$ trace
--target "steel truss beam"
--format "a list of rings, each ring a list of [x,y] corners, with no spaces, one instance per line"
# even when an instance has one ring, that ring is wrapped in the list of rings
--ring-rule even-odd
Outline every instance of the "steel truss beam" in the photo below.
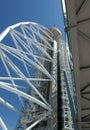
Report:
[[[30,22],[22,22],[17,24],[16,24],[9,27],[0,35],[0,62],[2,62],[4,69],[6,72],[6,76],[0,76],[0,88],[4,90],[6,90],[18,96],[19,100],[23,107],[23,110],[25,110],[25,105],[22,99],[22,97],[30,103],[34,105],[40,106],[44,111],[42,117],[38,116],[37,121],[34,120],[34,123],[29,126],[26,130],[28,130],[32,128],[37,124],[43,120],[48,116],[50,115],[51,111],[51,106],[43,96],[43,95],[40,91],[37,85],[34,84],[35,82],[38,83],[44,82],[49,83],[47,82],[51,83],[56,82],[55,77],[56,79],[55,74],[51,75],[51,74],[46,67],[45,67],[43,62],[51,64],[51,63],[54,64],[54,60],[51,54],[49,54],[49,52],[54,53],[52,52],[57,50],[58,49],[56,47],[54,51],[53,43],[55,42],[53,38],[54,36],[52,32],[46,28],[38,24]],[[0,98],[0,102],[7,107],[15,112],[16,112],[21,115],[23,115],[23,113],[19,111],[19,110],[9,103],[7,102],[2,98]],[[12,39],[11,45],[13,43],[12,47],[8,46],[7,43],[3,44],[3,42],[4,38],[9,34],[9,32]],[[41,74],[41,77],[37,77],[35,78],[31,76],[30,69],[33,68],[38,72]],[[23,70],[15,63],[14,58],[22,64],[25,70],[27,75],[25,75]],[[36,93],[35,94],[34,96],[29,94],[23,91],[25,90],[22,89],[26,89],[27,91],[27,84],[30,88],[31,89],[32,87],[32,93]],[[22,86],[18,83],[20,81],[24,81],[25,85],[24,87]],[[12,76],[12,72],[14,75],[16,76]],[[7,128],[4,128],[4,130],[7,130]],[[19,32],[17,28],[21,29],[19,30]],[[26,115],[27,117],[27,113],[26,111]]]
[[[78,15],[80,11],[84,6],[87,1],[88,0],[83,0],[76,12],[76,15]]]
[[[17,88],[13,88],[7,85],[3,82],[0,82],[0,88],[2,88],[13,93],[23,97],[41,106],[46,109],[51,111],[51,108],[47,106],[47,105],[35,98],[21,91],[16,89]]]
[[[61,98],[61,102],[60,102],[62,114],[62,118],[64,118],[61,120],[64,120],[63,123],[62,127],[60,124],[60,129],[71,130],[77,129],[75,117],[74,114],[75,116],[74,111],[75,113],[76,109],[74,105],[73,95],[74,95],[73,91],[71,85],[72,87],[71,74],[69,63],[69,61],[67,57],[68,57],[67,49],[67,45],[66,44],[62,44],[62,45],[60,49],[60,74],[61,80],[60,78],[61,86],[61,96],[62,94]],[[62,106],[61,104],[62,102]]]
[[[80,70],[90,69],[90,65],[86,66],[82,66],[81,65]]]
[[[90,94],[90,91],[86,92],[82,92],[83,95],[88,94]]]
[[[82,23],[82,25],[86,23],[90,22],[90,18],[86,18],[88,19],[82,19],[84,20],[77,21],[78,25],[81,25]]]
[[[89,117],[90,117],[90,114],[88,114],[82,117],[82,121],[90,121],[90,119],[86,119]]]
[[[0,124],[3,130],[8,130],[3,121],[0,116]]]
[[[90,101],[90,98],[86,97],[82,95],[80,96],[88,101]]]
[[[78,29],[78,33],[84,38],[88,40],[90,40],[90,37],[89,37]]]
[[[50,113],[45,113],[41,118],[36,121],[31,125],[27,128],[24,130],[30,130],[43,120],[48,116],[49,116]]]
[[[81,93],[90,86],[90,83],[88,83],[88,84],[84,86],[81,90]]]
[[[85,111],[90,110],[89,106],[88,108],[82,108],[82,111]]]
[[[24,114],[22,112],[14,108],[14,106],[13,106],[9,103],[4,100],[5,99],[0,98],[0,103],[1,103],[10,109],[17,113],[21,115]]]
[[[90,129],[90,126],[85,126],[87,127],[83,126],[81,127],[85,129],[87,128]]]

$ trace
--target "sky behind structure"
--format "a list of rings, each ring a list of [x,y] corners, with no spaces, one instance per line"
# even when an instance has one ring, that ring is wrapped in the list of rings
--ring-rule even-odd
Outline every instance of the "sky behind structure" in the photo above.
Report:
[[[61,31],[63,39],[64,39],[64,28],[63,17],[61,4],[61,0],[0,0],[0,33],[2,33],[2,32],[6,27],[10,26],[19,22],[27,22],[25,21],[35,22],[40,24],[46,27],[50,27],[55,26]],[[15,125],[16,122],[15,121],[17,117],[17,115],[14,115],[14,117],[12,117],[13,112],[8,110],[8,114],[6,110],[5,112],[5,107],[3,107],[0,103],[0,109],[2,109],[0,115],[2,117],[6,115],[9,115],[9,119],[8,117],[4,117],[5,122],[6,122],[8,127],[12,130]],[[13,100],[14,99],[10,99],[11,94],[6,96],[11,100]],[[0,95],[2,95],[2,92],[0,88]],[[9,121],[10,124],[8,124],[8,119]]]
[[[13,24],[15,24],[19,22],[23,22],[27,21],[36,22],[41,24],[47,27],[50,27],[54,25],[61,30],[61,31],[64,36],[63,31],[63,18],[62,13],[61,0],[14,0],[16,1],[12,0],[7,0],[9,1],[4,0],[0,0],[0,33],[8,26],[9,26]]]

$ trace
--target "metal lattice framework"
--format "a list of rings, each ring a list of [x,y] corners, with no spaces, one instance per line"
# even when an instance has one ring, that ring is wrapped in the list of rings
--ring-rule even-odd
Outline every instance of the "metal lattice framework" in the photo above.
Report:
[[[2,68],[0,76],[0,89],[4,89],[3,90],[13,94],[13,95],[17,95],[17,104],[22,105],[22,111],[15,107],[14,104],[14,100],[12,103],[8,102],[8,98],[13,98],[8,96],[6,101],[4,97],[0,97],[0,103],[4,105],[15,112],[16,112],[22,116],[23,114],[24,116],[23,110],[25,110],[25,101],[28,101],[29,107],[31,107],[32,107],[34,103],[36,106],[41,106],[39,107],[43,109],[43,113],[38,117],[34,119],[32,124],[28,127],[24,126],[26,130],[29,130],[50,115],[51,111],[51,107],[47,100],[46,100],[44,96],[37,87],[39,82],[47,83],[51,82],[55,84],[55,76],[53,79],[53,76],[44,65],[44,63],[51,64],[52,62],[55,68],[55,63],[53,61],[53,57],[49,54],[53,52],[54,57],[56,56],[54,54],[56,50],[53,47],[52,42],[56,47],[56,43],[53,39],[53,35],[52,32],[44,27],[38,24],[29,22],[22,22],[9,27],[0,35],[0,68]],[[7,130],[6,126],[5,125],[2,120],[3,118],[4,117],[0,117],[0,122],[2,129]],[[31,119],[24,119],[24,121],[29,122],[27,121]],[[34,93],[36,94],[31,94]],[[31,106],[29,105],[32,104]],[[30,112],[30,108],[29,109]]]
[[[60,64],[61,74],[60,72],[61,78],[61,82],[62,86],[61,84],[62,101],[62,114],[63,122],[63,126],[62,130],[76,130],[76,127],[75,128],[74,124],[76,125],[75,123],[75,119],[73,121],[73,117],[72,119],[74,113],[75,113],[74,118],[76,118],[75,115],[76,117],[76,111],[74,97],[75,93],[74,95],[74,90],[72,90],[76,88],[73,87],[72,74],[71,76],[70,64],[71,60],[70,62],[70,56],[69,49],[66,43],[63,41],[62,45],[61,43],[60,52]],[[71,110],[73,107],[73,111]],[[71,103],[72,105],[72,106],[70,105]]]
[[[69,56],[68,55],[69,51],[67,51],[67,44],[64,44],[61,40],[61,35],[57,28],[52,28],[48,29],[36,23],[28,22],[23,22],[11,26],[6,29],[0,36],[0,69],[0,83],[0,89],[3,94],[0,94],[0,103],[15,112],[19,115],[19,120],[16,126],[15,130],[57,130],[59,125],[59,121],[61,121],[62,129],[69,130],[74,130],[73,125],[72,116],[70,107],[70,101],[72,101],[73,109],[75,104],[73,98],[74,94],[73,93],[74,90],[72,80],[69,59],[68,61]],[[3,130],[11,129],[6,127],[5,122],[1,113],[0,121],[0,125]],[[68,87],[71,96],[71,100],[68,98],[70,97],[68,93],[67,86],[66,80],[68,80]],[[58,92],[60,87],[61,91],[59,94]],[[61,81],[61,84],[57,83]],[[59,102],[63,102],[60,105]],[[61,110],[58,110],[60,106]],[[59,118],[60,113],[61,114],[60,119]],[[59,101],[59,97],[61,97]],[[57,69],[60,68],[60,70]]]

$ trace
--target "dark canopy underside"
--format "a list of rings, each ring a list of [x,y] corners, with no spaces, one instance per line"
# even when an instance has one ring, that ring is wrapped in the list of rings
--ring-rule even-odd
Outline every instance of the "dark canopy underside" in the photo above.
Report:
[[[66,0],[66,5],[68,20],[68,26],[66,30],[68,31],[70,35],[70,39],[72,51],[73,56],[74,68],[75,75],[76,87],[78,99],[78,108],[79,112],[78,117],[79,115],[79,122],[78,122],[81,126],[81,130],[90,130],[90,0]]]

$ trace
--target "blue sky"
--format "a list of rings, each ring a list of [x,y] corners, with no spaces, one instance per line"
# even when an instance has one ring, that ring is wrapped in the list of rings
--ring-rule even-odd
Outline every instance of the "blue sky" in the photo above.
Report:
[[[36,22],[43,25],[47,27],[52,27],[54,25],[61,31],[63,39],[64,39],[64,28],[63,17],[61,4],[61,0],[0,0],[0,33],[7,27],[16,23],[21,22],[29,21],[32,22]],[[12,130],[15,125],[16,122],[14,121],[16,120],[18,116],[15,113],[13,117],[13,112],[11,110],[7,109],[3,106],[0,103],[0,116],[3,117],[4,120],[9,128],[9,130]],[[7,92],[8,101],[11,95],[12,97],[13,98],[9,100],[13,100],[14,96],[12,94],[10,95],[9,96]],[[6,98],[7,97],[3,96],[3,90],[0,89],[0,95]],[[11,121],[8,121],[9,120]]]
[[[0,0],[0,34],[6,27],[19,22],[26,21],[30,21],[39,23],[47,27],[50,27],[54,25],[55,23],[56,27],[58,27],[61,31],[64,36],[63,31],[63,20],[61,5],[61,0],[7,0],[9,1],[5,0]]]

